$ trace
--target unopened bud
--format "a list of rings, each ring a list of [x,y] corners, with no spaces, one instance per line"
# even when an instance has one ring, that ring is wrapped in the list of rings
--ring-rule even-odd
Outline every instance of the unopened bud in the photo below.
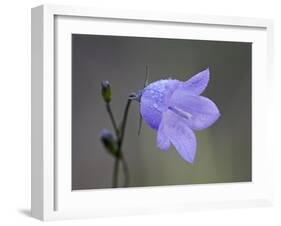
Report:
[[[117,151],[118,147],[117,142],[112,133],[109,131],[105,129],[103,131],[102,129],[101,135],[100,137],[103,144],[107,151],[115,156],[117,155]]]
[[[110,83],[107,81],[103,81],[101,84],[101,93],[105,102],[108,103],[111,101],[112,96]]]

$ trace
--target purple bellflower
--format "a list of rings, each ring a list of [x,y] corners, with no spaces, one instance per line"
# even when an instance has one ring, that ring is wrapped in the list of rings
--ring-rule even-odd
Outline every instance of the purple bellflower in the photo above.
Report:
[[[220,113],[214,102],[207,98],[199,95],[206,89],[209,79],[209,69],[206,69],[190,78],[188,81],[184,82],[172,79],[161,80],[151,83],[142,90],[140,95],[140,112],[143,119],[151,128],[157,131],[157,146],[160,150],[167,151],[171,144],[173,145],[181,157],[187,162],[192,163],[195,159],[197,144],[195,135],[193,131],[197,131],[205,129],[211,126],[220,117]]]

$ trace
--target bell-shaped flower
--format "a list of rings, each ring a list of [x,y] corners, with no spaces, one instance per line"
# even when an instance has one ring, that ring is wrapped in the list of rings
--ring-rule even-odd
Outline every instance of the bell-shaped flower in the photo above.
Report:
[[[172,79],[160,80],[152,83],[145,87],[141,93],[140,102],[140,112],[143,119],[151,128],[157,131],[157,147],[164,151],[168,150],[171,144],[173,145],[181,157],[186,161],[192,163],[195,159],[197,144],[195,135],[193,131],[203,130],[211,126],[220,117],[220,113],[214,102],[207,98],[200,95],[206,89],[209,79],[209,68],[191,77],[188,81],[184,82]]]

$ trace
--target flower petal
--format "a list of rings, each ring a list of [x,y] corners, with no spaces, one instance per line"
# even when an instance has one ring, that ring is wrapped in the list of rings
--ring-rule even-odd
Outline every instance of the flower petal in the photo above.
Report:
[[[204,91],[208,84],[209,80],[209,68],[208,68],[203,71],[200,72],[189,79],[188,81],[184,82],[183,87],[185,90],[191,94],[195,95],[199,95]]]
[[[167,105],[167,100],[169,100],[173,92],[178,86],[181,82],[177,80],[159,80],[145,87],[142,93],[140,101],[140,112],[142,116],[144,121],[153,129],[157,130],[161,121],[162,116],[162,112],[166,110],[168,106]]]
[[[162,122],[163,120],[164,125],[164,129],[165,133],[181,157],[186,161],[190,163],[194,162],[196,151],[196,138],[194,132],[190,129],[188,125],[184,119],[173,112],[169,110],[163,114]]]
[[[167,151],[168,150],[170,146],[170,142],[168,137],[165,132],[165,120],[162,120],[159,126],[157,134],[157,147],[163,151]]]
[[[161,121],[162,116],[162,112],[156,108],[155,107],[155,100],[152,98],[150,96],[148,92],[145,92],[145,94],[142,94],[140,105],[140,112],[143,119],[151,128],[157,130]]]
[[[207,98],[202,96],[193,96],[189,95],[189,93],[182,89],[177,89],[173,94],[170,100],[169,107],[172,111],[181,116],[186,120],[190,128],[196,130],[201,130],[206,128],[212,125],[219,117],[220,113],[217,107],[214,102]]]

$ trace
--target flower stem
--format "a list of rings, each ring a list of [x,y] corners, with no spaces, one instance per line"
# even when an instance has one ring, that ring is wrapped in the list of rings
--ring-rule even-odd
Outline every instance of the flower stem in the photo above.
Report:
[[[127,187],[128,187],[129,183],[129,179],[130,179],[129,175],[129,171],[127,162],[124,157],[123,154],[121,157],[123,168],[125,178],[124,182],[124,186]]]
[[[106,103],[106,109],[108,113],[112,124],[116,135],[118,139],[119,135],[119,131],[115,120],[113,114],[109,103]]]
[[[117,156],[115,159],[114,165],[113,178],[112,183],[112,187],[115,188],[118,186],[118,180],[119,164],[119,159]]]
[[[125,179],[124,186],[128,186],[129,182],[129,172],[127,163],[123,155],[121,149],[122,151],[122,146],[124,138],[126,125],[129,109],[131,103],[131,99],[128,99],[127,102],[125,109],[121,126],[120,130],[121,132],[118,144],[118,149],[120,153],[119,154],[123,164],[123,168]]]
[[[129,185],[129,172],[128,165],[122,153],[122,146],[125,133],[126,124],[130,105],[132,100],[128,99],[124,112],[122,122],[119,130],[118,128],[115,120],[110,106],[108,102],[106,105],[106,108],[111,120],[116,136],[118,140],[118,147],[117,154],[115,158],[113,173],[112,186],[114,188],[118,187],[118,185],[119,163],[121,159],[124,175],[124,185],[125,187]]]
[[[126,125],[127,119],[128,114],[130,105],[131,103],[131,99],[128,99],[127,102],[124,113],[122,122],[120,130],[121,132],[119,142],[119,150],[121,150],[124,137]]]

